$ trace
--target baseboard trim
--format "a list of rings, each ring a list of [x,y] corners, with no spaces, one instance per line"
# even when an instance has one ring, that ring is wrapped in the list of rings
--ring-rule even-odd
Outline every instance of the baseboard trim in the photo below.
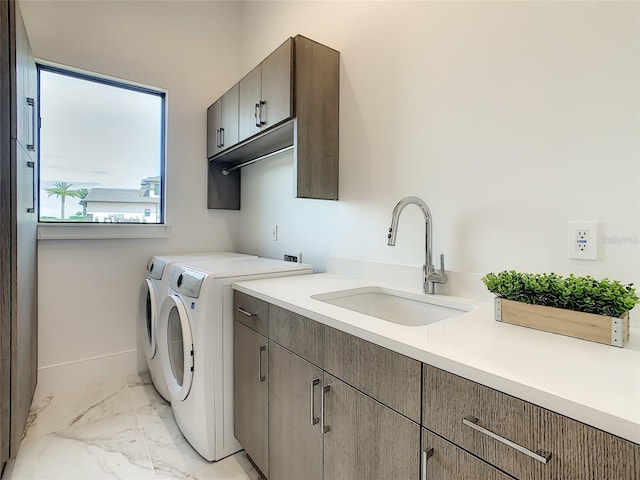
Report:
[[[42,392],[51,392],[66,388],[74,387],[104,380],[118,376],[126,376],[138,372],[139,368],[138,353],[136,349],[104,355],[53,365],[38,367],[37,391]]]

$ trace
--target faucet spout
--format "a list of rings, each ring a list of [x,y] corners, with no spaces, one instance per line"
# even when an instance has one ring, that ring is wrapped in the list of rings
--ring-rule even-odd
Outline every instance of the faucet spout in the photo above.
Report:
[[[447,277],[444,268],[444,256],[441,254],[441,272],[436,272],[432,260],[432,219],[430,210],[423,200],[414,196],[409,196],[400,200],[393,209],[391,225],[388,232],[388,246],[395,246],[400,215],[403,210],[407,205],[412,204],[416,205],[423,213],[425,221],[425,264],[423,268],[424,275],[423,292],[431,294],[435,292],[435,283],[446,283]]]

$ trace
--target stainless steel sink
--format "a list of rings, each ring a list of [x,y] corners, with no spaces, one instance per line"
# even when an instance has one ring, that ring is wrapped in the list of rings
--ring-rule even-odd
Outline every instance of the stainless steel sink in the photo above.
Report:
[[[465,303],[431,295],[416,294],[374,286],[363,287],[313,295],[311,298],[367,315],[375,317],[401,325],[414,326],[423,326],[473,310],[478,307],[470,303]]]

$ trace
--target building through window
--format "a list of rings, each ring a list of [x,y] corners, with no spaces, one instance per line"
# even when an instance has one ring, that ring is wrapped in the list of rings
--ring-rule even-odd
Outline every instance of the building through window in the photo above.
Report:
[[[145,87],[45,65],[39,65],[40,107],[41,122],[40,137],[40,183],[39,222],[156,223],[164,223],[164,188],[165,93]]]

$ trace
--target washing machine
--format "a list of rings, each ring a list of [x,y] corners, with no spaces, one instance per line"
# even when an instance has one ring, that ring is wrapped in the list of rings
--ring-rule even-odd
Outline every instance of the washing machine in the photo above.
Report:
[[[231,262],[224,260],[211,262],[199,266],[174,264],[170,272],[170,294],[163,303],[158,320],[158,347],[163,350],[161,357],[172,408],[176,422],[186,439],[201,456],[210,461],[217,461],[242,449],[234,435],[233,428],[233,282],[262,278],[313,273],[310,265],[260,258]]]
[[[161,368],[161,362],[158,355],[157,342],[157,315],[165,298],[169,293],[169,269],[175,263],[181,261],[205,261],[223,258],[258,258],[255,256],[232,252],[204,252],[200,253],[152,256],[147,265],[147,274],[142,286],[140,297],[140,311],[138,315],[138,336],[140,340],[152,381],[157,391],[165,400],[169,401],[169,395]]]

